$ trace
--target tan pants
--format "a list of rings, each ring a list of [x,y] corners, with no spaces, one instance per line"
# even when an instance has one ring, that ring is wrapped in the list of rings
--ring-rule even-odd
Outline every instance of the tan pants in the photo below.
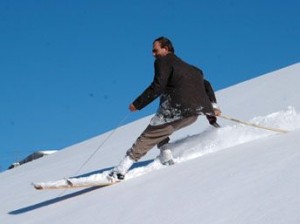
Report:
[[[128,150],[126,154],[131,158],[136,161],[137,161],[142,157],[151,149],[156,145],[157,145],[159,149],[160,147],[169,142],[169,136],[174,132],[189,125],[190,125],[196,121],[198,116],[193,116],[189,117],[183,118],[182,119],[172,122],[161,125],[155,126],[148,125],[148,126],[137,139],[133,146]]]

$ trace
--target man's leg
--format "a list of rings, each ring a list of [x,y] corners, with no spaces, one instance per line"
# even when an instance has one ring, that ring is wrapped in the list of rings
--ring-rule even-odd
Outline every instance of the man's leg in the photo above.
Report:
[[[185,118],[173,122],[157,126],[153,126],[149,125],[145,130],[139,137],[133,145],[127,152],[127,155],[131,157],[133,160],[137,161],[142,157],[151,149],[156,145],[160,148],[164,145],[168,143],[169,139],[169,137],[172,133],[193,123],[197,120],[197,116],[193,116]]]
[[[172,152],[168,143],[169,143],[169,136],[168,138],[160,142],[157,146],[160,150],[160,154],[158,157],[160,161],[163,165],[173,165],[174,163]],[[197,116],[193,117],[190,117],[186,119],[179,122],[176,122],[172,123],[172,124],[174,131],[176,131],[189,125],[193,123],[197,120]]]
[[[131,148],[127,151],[126,155],[119,165],[115,167],[110,175],[119,180],[124,179],[124,176],[132,165],[134,161],[138,161],[142,157],[151,149],[156,145],[162,146],[168,143],[169,139],[168,137],[175,131],[176,131],[191,124],[197,120],[197,116],[193,116],[185,118],[169,123],[162,125],[157,126],[153,126],[149,125],[137,139]]]
[[[109,175],[108,178],[113,182],[124,179],[125,175],[135,161],[137,161],[143,156],[152,148],[157,144],[167,138],[173,132],[173,128],[169,125],[165,125],[155,126],[148,125],[148,126],[137,139],[135,143],[133,145],[127,152],[125,157],[121,161],[112,171]]]

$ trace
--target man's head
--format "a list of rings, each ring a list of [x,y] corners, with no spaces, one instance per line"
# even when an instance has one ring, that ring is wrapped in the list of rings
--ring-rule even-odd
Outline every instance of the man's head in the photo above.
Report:
[[[153,48],[152,52],[154,57],[156,58],[164,56],[170,53],[174,53],[175,51],[171,41],[168,39],[164,37],[160,37],[155,40],[154,40],[153,44]]]

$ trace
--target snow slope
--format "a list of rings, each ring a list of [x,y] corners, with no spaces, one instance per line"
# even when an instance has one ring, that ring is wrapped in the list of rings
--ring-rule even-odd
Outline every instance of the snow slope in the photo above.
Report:
[[[151,117],[147,117],[86,141],[66,148],[54,154],[0,174],[0,183],[1,187],[0,222],[5,224],[16,223],[28,224],[35,223],[43,224],[58,223],[128,223],[132,224],[145,223],[198,223],[213,224],[226,223],[230,224],[251,223],[260,224],[271,223],[300,224],[300,137],[300,91],[298,87],[300,82],[300,63],[282,69],[239,84],[217,92],[217,97],[223,113],[257,124],[290,130],[286,135],[237,124],[220,118],[221,130],[209,127],[206,120],[202,117],[193,125],[174,134],[172,138],[173,149],[177,162],[176,166],[164,167],[154,160],[159,151],[155,148],[133,167],[128,174],[127,181],[108,187],[97,189],[92,188],[65,191],[61,190],[35,191],[29,183],[58,179],[71,176],[84,176],[101,172],[105,172],[118,163],[138,135],[145,127]]]

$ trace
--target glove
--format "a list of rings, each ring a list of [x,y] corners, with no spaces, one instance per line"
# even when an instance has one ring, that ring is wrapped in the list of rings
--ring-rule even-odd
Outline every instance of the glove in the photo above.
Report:
[[[217,117],[215,116],[210,115],[206,115],[206,117],[208,120],[210,124],[211,125],[217,128],[218,128],[222,127],[217,123]]]

